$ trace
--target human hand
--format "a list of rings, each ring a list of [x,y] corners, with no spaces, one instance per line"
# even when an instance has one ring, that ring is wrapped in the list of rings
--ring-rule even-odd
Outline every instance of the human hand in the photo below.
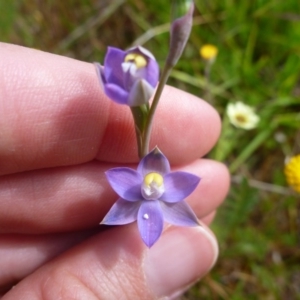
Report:
[[[5,299],[154,299],[178,294],[209,271],[217,257],[217,245],[212,233],[206,227],[212,220],[215,210],[225,197],[229,184],[228,172],[222,164],[206,159],[198,159],[211,149],[219,136],[220,122],[217,113],[205,102],[191,95],[170,87],[165,88],[154,122],[152,146],[158,145],[173,166],[197,175],[202,179],[196,190],[187,200],[205,226],[197,227],[178,227],[167,225],[158,242],[149,250],[140,238],[136,224],[108,228],[98,225],[117,198],[105,178],[104,171],[125,164],[135,167],[138,161],[132,117],[128,108],[112,103],[100,90],[93,65],[39,51],[1,43],[0,48],[0,204],[0,285]]]

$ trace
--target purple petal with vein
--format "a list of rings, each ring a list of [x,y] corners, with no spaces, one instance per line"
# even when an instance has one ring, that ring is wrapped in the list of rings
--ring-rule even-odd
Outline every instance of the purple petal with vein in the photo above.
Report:
[[[127,104],[128,98],[129,93],[117,85],[115,84],[105,84],[104,86],[105,94],[114,101],[119,104]]]
[[[159,66],[157,62],[151,52],[150,52],[146,49],[140,46],[137,47],[132,49],[133,52],[138,52],[143,55],[147,57],[147,67],[141,69],[137,71],[138,76],[145,79],[154,88],[155,88],[158,82],[159,76]]]
[[[141,194],[141,185],[143,180],[141,175],[133,169],[122,167],[124,168],[114,168],[109,170],[105,173],[108,180],[111,186],[118,195],[122,198],[129,201],[136,201],[144,199]]]
[[[195,189],[199,183],[200,179],[198,176],[185,172],[173,172],[164,176],[164,185],[165,191],[163,195],[161,196],[159,200],[160,200],[172,203],[181,201],[191,194]]]
[[[138,166],[137,171],[144,176],[152,172],[156,172],[162,175],[164,175],[170,172],[170,165],[168,160],[160,150],[156,147],[147,155],[141,160]]]
[[[161,234],[163,229],[163,217],[162,210],[160,204],[158,200],[147,200],[143,201],[140,207],[137,218],[139,231],[142,238],[144,242],[149,248],[157,241]]]
[[[138,201],[133,203],[120,198],[111,208],[103,220],[100,224],[111,225],[122,225],[134,222],[137,218],[138,212],[141,202]]]
[[[174,203],[169,203],[161,202],[161,206],[163,213],[164,220],[169,223],[174,225],[181,226],[196,226],[200,225],[197,218],[195,214],[190,207],[185,201],[180,201],[182,202]]]
[[[113,83],[122,87],[123,87],[123,76],[122,63],[126,54],[126,52],[116,48],[112,47],[108,47],[108,49],[107,53],[105,57],[104,66],[105,66],[104,71],[105,77],[107,82],[112,83]]]
[[[156,61],[152,59],[148,59],[148,64],[146,68],[142,68],[137,70],[136,77],[144,78],[153,88],[155,88],[158,82],[159,76],[159,67]]]

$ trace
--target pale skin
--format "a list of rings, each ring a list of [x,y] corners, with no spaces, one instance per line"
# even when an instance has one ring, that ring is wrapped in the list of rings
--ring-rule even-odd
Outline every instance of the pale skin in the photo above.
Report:
[[[208,272],[216,260],[217,252],[216,242],[212,233],[205,227],[212,221],[215,211],[225,197],[229,187],[229,177],[227,169],[220,163],[207,159],[199,159],[211,149],[217,140],[220,132],[220,120],[216,111],[205,102],[194,96],[170,87],[165,88],[154,122],[151,145],[157,145],[169,159],[173,168],[185,170],[200,176],[202,180],[197,188],[187,201],[203,223],[203,227],[183,227],[167,226],[159,240],[150,250],[144,245],[139,235],[136,223],[124,226],[108,227],[98,225],[117,198],[105,178],[104,172],[111,167],[128,165],[135,168],[138,161],[132,118],[128,107],[118,105],[109,100],[100,89],[92,64],[31,49],[0,43],[0,237],[0,283],[3,299],[158,299],[177,295]]]

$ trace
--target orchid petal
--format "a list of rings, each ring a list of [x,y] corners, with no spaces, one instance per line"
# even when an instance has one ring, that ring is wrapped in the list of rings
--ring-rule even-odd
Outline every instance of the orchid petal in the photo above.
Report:
[[[142,238],[144,242],[149,248],[157,241],[161,234],[163,229],[163,216],[161,207],[159,201],[155,200],[149,200],[147,201],[143,201],[139,209],[137,218],[139,231]]]
[[[114,101],[119,104],[128,104],[128,92],[127,92],[116,84],[105,84],[104,87],[105,93],[108,97]]]
[[[136,47],[128,50],[129,53],[139,53],[143,56],[147,58],[147,66],[143,68],[136,70],[136,78],[140,78],[144,79],[154,88],[155,88],[158,82],[159,76],[159,66],[152,53],[146,49],[140,46]]]
[[[126,62],[122,64],[123,74],[123,86],[126,91],[130,91],[132,88],[135,81],[139,79],[139,76],[135,73],[137,72],[137,68],[135,64],[131,62]]]
[[[130,52],[134,52],[132,53],[139,52],[145,56],[153,60],[155,60],[155,58],[151,52],[145,48],[141,46],[137,46],[137,47],[132,48],[127,51]]]
[[[155,88],[158,82],[159,76],[159,67],[156,61],[152,59],[148,59],[147,67],[137,70],[136,75],[136,76],[144,79],[154,88]]]
[[[181,226],[195,226],[200,225],[198,220],[195,214],[188,204],[184,201],[181,201],[177,203],[167,203],[160,201],[162,202],[160,202],[163,213],[164,220],[169,223],[174,225]]]
[[[160,150],[156,147],[141,160],[138,166],[137,170],[143,177],[149,173],[154,172],[164,175],[170,172],[170,165],[168,160]]]
[[[133,203],[120,198],[111,208],[104,218],[102,222],[99,224],[112,225],[122,225],[134,222],[137,218],[138,212],[141,202],[138,201]]]
[[[129,168],[121,167],[119,168],[114,168],[109,170],[105,173],[108,180],[111,186],[118,195],[122,198],[126,200],[134,202],[135,201],[142,200],[143,198],[141,194],[141,185],[143,180],[140,174],[134,170]]]
[[[107,82],[115,84],[120,86],[123,87],[123,75],[122,64],[126,55],[126,52],[114,47],[108,47],[108,49],[107,53],[105,57],[104,66],[105,66],[104,71],[105,77]]]
[[[200,180],[201,179],[197,176],[186,172],[179,172],[181,171],[177,172],[170,173],[164,176],[164,183],[165,191],[163,195],[161,196],[159,200],[160,200],[171,203],[177,202],[183,200],[193,192],[197,186]]]
[[[133,85],[129,94],[128,101],[128,105],[133,107],[134,106],[139,106],[148,103],[154,91],[153,87],[146,81],[142,79],[143,80],[137,80]]]

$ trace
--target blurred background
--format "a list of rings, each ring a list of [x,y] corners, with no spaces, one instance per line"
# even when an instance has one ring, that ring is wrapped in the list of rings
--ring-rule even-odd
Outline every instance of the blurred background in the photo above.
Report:
[[[281,299],[287,300],[300,299],[300,222],[299,218],[300,204],[300,157],[294,158],[300,151],[300,0],[254,0],[250,1],[230,0],[195,0],[194,26],[184,54],[172,73],[168,83],[205,99],[215,106],[223,119],[223,131],[219,142],[208,156],[224,162],[229,168],[232,175],[232,187],[225,203],[220,209],[212,226],[220,241],[220,257],[212,272],[188,291],[181,299],[262,299],[266,300]],[[162,67],[168,51],[170,12],[170,2],[158,0],[50,0],[8,1],[0,0],[0,40],[63,55],[90,62],[97,61],[102,62],[108,45],[124,49],[137,44],[143,45],[153,53]],[[237,106],[237,101],[247,106],[242,109]]]

